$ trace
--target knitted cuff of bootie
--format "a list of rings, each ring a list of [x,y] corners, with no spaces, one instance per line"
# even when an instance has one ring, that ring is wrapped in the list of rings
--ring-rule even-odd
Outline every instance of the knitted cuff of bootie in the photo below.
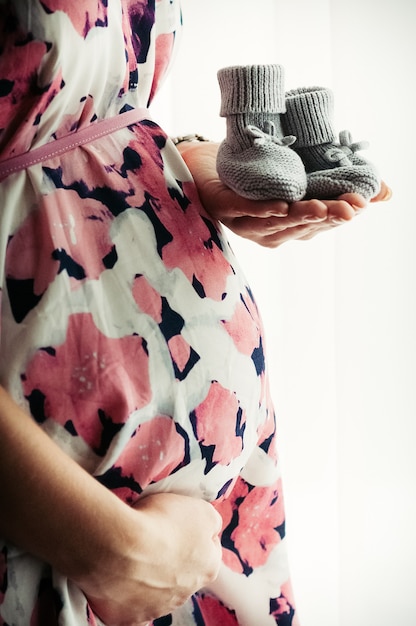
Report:
[[[234,66],[221,69],[217,74],[221,93],[221,104],[220,115],[226,118],[226,138],[219,147],[217,158],[217,169],[220,179],[238,194],[251,199],[279,199],[290,201],[301,199],[306,191],[306,173],[300,157],[287,147],[296,139],[292,137],[284,137],[281,126],[281,113],[285,110],[284,71],[280,65],[254,65],[250,66]]]
[[[221,100],[220,115],[226,118],[227,132],[227,140],[234,149],[239,150],[250,147],[252,143],[246,131],[247,127],[254,126],[267,133],[268,123],[272,121],[277,136],[283,136],[281,125],[281,114],[285,109],[284,69],[281,65],[271,64],[269,65],[232,66],[219,70],[217,76],[221,94]]]
[[[368,199],[376,195],[380,187],[380,180],[374,166],[355,153],[369,146],[366,142],[353,143],[349,131],[342,131],[339,136],[339,144],[336,139],[333,123],[333,93],[328,89],[320,87],[294,89],[286,94],[286,113],[282,118],[284,131],[296,135],[297,141],[293,147],[304,163],[308,179],[306,198],[333,198],[344,193],[351,192],[359,193]]]
[[[286,95],[286,113],[281,117],[284,130],[287,134],[295,135],[297,139],[294,148],[302,158],[307,172],[325,169],[332,166],[324,156],[336,138],[333,120],[334,98],[331,90],[320,87],[311,87],[309,88],[302,88],[290,91]]]
[[[252,65],[250,66],[233,66],[220,69],[217,74],[218,81],[221,93],[221,101],[220,116],[224,117],[246,112],[280,113],[285,110],[284,68],[279,65]]]

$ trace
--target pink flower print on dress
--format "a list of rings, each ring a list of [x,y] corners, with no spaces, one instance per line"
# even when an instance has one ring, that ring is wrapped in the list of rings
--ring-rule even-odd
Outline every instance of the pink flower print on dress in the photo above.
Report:
[[[139,275],[135,277],[133,285],[133,296],[139,308],[143,313],[147,314],[159,325],[160,329],[166,340],[172,360],[173,366],[177,380],[184,380],[189,372],[198,361],[200,357],[193,349],[181,334],[184,323],[183,318],[169,307],[167,300],[163,298],[156,292],[143,275]]]
[[[152,85],[149,101],[150,103],[152,101],[159,88],[159,86],[166,73],[168,67],[170,63],[175,41],[175,33],[167,33],[165,34],[160,34],[157,36],[155,44],[156,48],[156,55],[154,79]]]
[[[239,352],[251,357],[261,384],[259,403],[272,408],[272,404],[265,374],[265,361],[262,338],[263,334],[262,322],[257,309],[250,292],[246,292],[241,294],[241,301],[236,305],[232,318],[222,320],[223,326],[232,339]],[[259,427],[263,435],[265,432],[265,426]],[[273,429],[273,423],[270,423],[268,427]]]
[[[154,228],[159,253],[168,269],[180,268],[201,297],[209,297],[220,302],[226,291],[226,280],[233,270],[223,253],[219,237],[214,224],[203,212],[193,185],[184,185],[184,196],[176,190],[167,189],[163,176],[163,164],[158,143],[164,143],[166,136],[154,123],[146,121],[135,126],[135,134],[123,152],[123,161],[115,164],[112,155],[119,152],[114,145],[115,138],[107,137],[100,141],[100,153],[97,152],[93,144],[82,147],[83,159],[79,154],[75,159],[69,152],[61,157],[63,167],[44,167],[44,171],[56,187],[75,191],[84,202],[88,199],[100,201],[115,217],[130,207],[145,212]],[[108,181],[109,177],[113,178],[111,192],[100,181]],[[86,174],[85,164],[89,162],[89,152],[96,167],[89,167]],[[137,171],[140,171],[140,185],[137,179]],[[163,178],[163,186],[159,185]]]
[[[241,454],[243,447],[243,437],[246,419],[245,414],[240,407],[235,394],[225,388],[215,380],[211,385],[207,395],[203,402],[195,410],[193,416],[194,430],[207,464],[207,470],[217,463],[227,465]]]
[[[271,614],[275,618],[277,626],[289,624],[292,626],[299,626],[299,622],[295,614],[293,593],[291,583],[287,582],[281,586],[281,593],[279,597],[270,599],[270,608]]]
[[[1,49],[0,66],[1,93],[0,102],[0,159],[5,159],[24,152],[30,149],[43,113],[62,87],[62,77],[61,71],[58,66],[54,75],[45,85],[41,81],[38,72],[48,53],[51,44],[34,39],[31,34],[19,29],[14,30],[10,28],[14,21],[14,15],[8,15],[7,5],[0,16],[0,45]]]
[[[133,285],[133,296],[140,310],[144,313],[148,315],[159,325],[162,321],[162,299],[160,295],[149,283],[143,275],[136,275]]]
[[[81,36],[85,38],[91,29],[95,27],[103,27],[107,26],[107,2],[102,0],[84,0],[81,2],[69,2],[66,0],[42,0],[42,6],[47,13],[54,13],[58,11],[63,11],[69,18],[74,28]]]
[[[239,351],[244,354],[251,356],[254,350],[260,346],[260,329],[257,325],[253,324],[253,319],[252,314],[246,304],[246,300],[239,302],[234,310],[233,317],[229,320],[223,320],[222,322],[224,327],[227,331]]]
[[[168,341],[168,346],[175,368],[177,378],[182,379],[187,371],[187,368],[193,366],[199,358],[188,343],[180,333],[171,337]]]
[[[7,39],[1,41],[4,48],[1,55],[0,77],[2,81],[2,92],[0,112],[0,129],[4,130],[10,121],[11,115],[11,110],[18,110],[18,104],[26,98],[31,95],[30,89],[33,89],[37,82],[37,72],[40,64],[44,56],[47,52],[47,47],[45,43],[40,41],[28,40],[24,43],[24,39],[28,35],[19,31],[9,35]]]
[[[264,422],[258,429],[258,433],[259,437],[258,442],[258,446],[262,448],[267,454],[277,465],[278,457],[276,439],[276,420],[274,410],[270,400],[266,410],[266,417]]]
[[[210,624],[218,626],[238,626],[238,622],[234,611],[227,608],[218,599],[206,594],[197,593],[193,600],[196,614],[201,619],[196,623],[201,624]]]
[[[137,88],[139,77],[138,64],[145,63],[148,55],[150,44],[150,34],[155,18],[155,12],[153,3],[141,0],[126,0],[122,9],[123,28],[125,44],[125,53],[127,61],[127,70],[126,79],[119,95],[128,90],[133,90]]]
[[[222,542],[223,546],[223,562],[234,571],[248,575],[256,568],[265,564],[271,552],[284,536],[284,509],[281,480],[277,481],[275,485],[265,487],[259,486],[251,486],[239,476],[232,491],[227,497],[214,502],[214,506],[223,518]]]
[[[231,535],[241,560],[251,568],[255,568],[265,564],[271,551],[281,540],[280,532],[284,533],[282,526],[285,522],[281,480],[276,485],[267,487],[256,486],[248,493],[238,509],[239,523]]]
[[[163,479],[167,477],[189,462],[189,444],[187,435],[170,416],[157,416],[140,425],[130,439],[114,466],[102,475],[98,477],[101,482],[111,489],[122,499],[129,504],[133,504],[148,485]]]
[[[151,122],[143,121],[129,128],[101,137],[98,142],[92,141],[75,149],[56,157],[51,158],[43,166],[43,170],[55,188],[76,192],[79,201],[84,202],[89,199],[100,202],[116,217],[128,208],[145,209],[152,198],[161,198],[171,206],[173,201],[167,190],[163,176],[163,166],[160,150],[153,135],[159,129]],[[123,141],[124,149],[120,150],[120,141]],[[64,121],[66,125],[69,120],[65,117]]]
[[[208,297],[218,301],[222,300],[226,293],[226,282],[229,275],[233,274],[233,270],[223,253],[218,235],[215,231],[215,225],[203,212],[194,186],[184,183],[184,208],[171,211],[164,211],[157,216],[173,238],[163,247],[162,256],[164,262],[168,268],[179,267],[202,297]]]
[[[95,104],[92,96],[89,95],[81,99],[81,100],[76,111],[63,114],[61,117],[59,128],[52,134],[55,139],[59,139],[67,135],[91,125],[94,121],[96,117]],[[69,155],[73,157],[75,153],[69,150]],[[72,158],[72,162],[74,162],[74,158]],[[85,167],[84,169],[84,175],[85,173]]]
[[[76,288],[84,279],[97,279],[104,270],[112,266],[116,258],[109,232],[113,216],[99,202],[89,199],[80,204],[76,201],[75,192],[58,190],[42,197],[40,206],[29,215],[9,242],[6,257],[6,277],[11,305],[16,321],[21,322],[28,312],[35,306],[57,275],[65,270],[72,282],[72,288]]]
[[[59,423],[75,436],[80,436],[99,455],[104,455],[110,444],[132,412],[145,406],[151,397],[146,345],[141,337],[134,335],[110,339],[97,329],[90,314],[75,314],[70,316],[65,340],[62,345],[38,350],[30,361],[23,378],[23,387],[33,415],[40,422],[49,418]]]

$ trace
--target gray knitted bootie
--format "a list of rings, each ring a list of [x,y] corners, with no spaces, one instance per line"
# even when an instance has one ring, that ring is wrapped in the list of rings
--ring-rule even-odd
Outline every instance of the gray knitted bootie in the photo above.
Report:
[[[221,93],[221,104],[220,115],[226,118],[226,138],[220,145],[217,156],[217,169],[220,179],[238,194],[249,199],[259,200],[278,199],[290,202],[303,199],[307,184],[305,168],[299,156],[288,148],[297,138],[283,136],[281,124],[281,114],[285,111],[284,78],[283,68],[278,65],[254,65],[250,66],[234,66],[221,69],[217,74]]]
[[[339,143],[336,142],[336,136],[333,124],[333,95],[330,90],[320,87],[311,87],[289,91],[286,95],[286,113],[282,117],[282,123],[286,133],[296,134],[297,140],[294,149],[300,156],[305,166],[308,180],[306,198],[331,199],[348,192],[360,193],[366,200],[373,197],[379,192],[381,181],[373,165],[355,153],[369,146],[366,142],[353,143],[349,131],[342,131],[339,136]]]

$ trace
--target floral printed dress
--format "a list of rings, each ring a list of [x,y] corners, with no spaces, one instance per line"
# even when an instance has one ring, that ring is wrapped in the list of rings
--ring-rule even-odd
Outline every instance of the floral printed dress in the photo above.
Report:
[[[285,549],[284,507],[275,441],[275,418],[268,390],[261,323],[253,297],[220,227],[203,211],[190,175],[174,145],[145,111],[169,63],[182,17],[176,0],[0,0],[0,167],[17,156],[70,136],[75,138],[95,124],[137,110],[137,120],[85,142],[49,154],[28,166],[3,171],[0,181],[0,287],[1,291],[0,382],[62,449],[129,505],[144,495],[168,490],[210,500],[222,516],[223,567],[215,584],[201,590],[174,614],[155,620],[154,625],[197,626],[294,626],[297,622],[291,594]],[[79,588],[45,564],[0,539],[0,626],[81,626],[100,624]]]

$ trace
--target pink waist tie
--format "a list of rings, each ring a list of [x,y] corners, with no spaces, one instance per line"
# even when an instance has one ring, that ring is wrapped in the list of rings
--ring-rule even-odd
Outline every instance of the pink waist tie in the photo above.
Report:
[[[140,121],[146,118],[150,119],[149,113],[147,109],[142,108],[140,109],[132,109],[118,115],[95,122],[88,126],[55,140],[49,142],[39,147],[29,151],[4,160],[0,162],[0,181],[10,174],[27,168],[32,165],[42,162],[52,157],[62,154],[71,150],[78,146],[91,142],[101,137]]]

